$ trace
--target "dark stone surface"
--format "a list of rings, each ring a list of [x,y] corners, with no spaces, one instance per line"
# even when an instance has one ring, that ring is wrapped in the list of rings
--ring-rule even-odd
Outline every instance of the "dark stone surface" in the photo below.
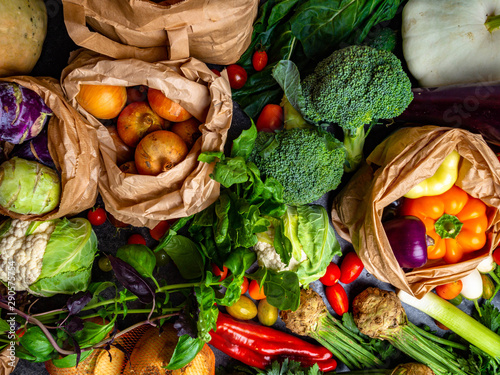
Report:
[[[60,0],[45,0],[49,17],[48,32],[40,60],[35,67],[32,73],[33,76],[49,76],[59,79],[62,69],[66,66],[70,52],[78,48],[67,35],[63,20],[62,5]],[[99,250],[106,253],[114,253],[121,246],[125,244],[128,237],[133,233],[142,233],[148,240],[147,246],[154,247],[157,243],[150,238],[146,228],[135,228],[131,227],[119,229],[115,228],[111,223],[107,222],[103,225],[94,228],[99,239]],[[393,289],[390,285],[380,282],[364,270],[357,282],[346,286],[346,290],[351,299],[367,286],[377,286],[389,290]],[[233,122],[229,132],[226,150],[229,150],[231,140],[238,136],[241,130],[248,128],[250,124],[249,118],[238,107],[235,103]],[[13,375],[41,375],[48,374],[43,363],[33,363],[21,360],[15,370]],[[394,129],[381,126],[373,129],[366,145],[367,153],[378,143]],[[431,318],[409,307],[407,312],[411,321],[417,324],[425,324],[434,329],[436,327]],[[324,205],[329,213],[334,193],[330,193],[321,198],[317,203]],[[222,365],[228,362],[228,358],[220,352],[214,349],[217,360],[217,365]],[[43,302],[54,307],[64,305],[64,299],[53,298]],[[97,267],[94,267],[93,281],[98,281],[107,277]],[[164,268],[161,272],[169,277],[175,278],[179,277],[174,268]],[[324,295],[321,283],[317,282],[311,286],[322,295]],[[344,252],[351,250],[351,245],[339,238]],[[472,304],[467,302],[462,305],[468,313],[472,310]],[[124,321],[120,322],[120,326],[126,326],[133,321],[129,318]],[[347,371],[345,367],[340,364],[338,370],[340,372]],[[278,322],[278,326],[284,329],[282,323]],[[103,203],[98,200],[97,205]],[[85,216],[86,212],[80,215]]]

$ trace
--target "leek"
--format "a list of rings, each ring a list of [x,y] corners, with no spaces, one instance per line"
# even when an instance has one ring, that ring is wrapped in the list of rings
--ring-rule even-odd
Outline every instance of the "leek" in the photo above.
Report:
[[[398,296],[402,302],[419,310],[425,313],[441,323],[470,343],[494,358],[500,359],[500,336],[483,325],[452,304],[431,292],[420,299],[414,297],[403,291],[399,291]]]

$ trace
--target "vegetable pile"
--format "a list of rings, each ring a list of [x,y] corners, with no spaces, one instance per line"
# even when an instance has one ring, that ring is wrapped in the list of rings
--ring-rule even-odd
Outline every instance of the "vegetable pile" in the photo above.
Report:
[[[245,127],[233,120],[231,142],[224,152],[194,148],[205,136],[203,124],[179,104],[151,86],[80,85],[76,101],[81,110],[103,124],[112,139],[120,174],[138,174],[150,179],[176,167],[182,168],[188,154],[195,149],[198,168],[209,168],[206,179],[217,184],[218,197],[203,209],[195,209],[150,229],[133,227],[114,218],[99,198],[92,209],[71,217],[42,221],[38,216],[56,210],[61,199],[61,176],[50,156],[47,134],[52,111],[35,92],[13,83],[0,83],[0,135],[2,159],[0,166],[0,207],[14,217],[0,217],[0,349],[24,361],[43,363],[51,375],[62,371],[107,374],[158,373],[209,375],[217,374],[320,375],[327,373],[473,375],[500,374],[500,311],[497,306],[500,287],[500,248],[497,225],[491,225],[500,212],[461,185],[465,165],[477,156],[461,147],[447,155],[430,178],[414,184],[394,202],[385,202],[381,226],[372,235],[386,237],[402,278],[427,267],[449,267],[448,275],[432,279],[432,290],[419,299],[369,275],[370,266],[382,262],[377,254],[365,257],[337,237],[329,213],[333,195],[360,170],[378,167],[363,158],[367,150],[395,128],[412,121],[415,127],[432,123],[448,126],[459,115],[459,124],[483,135],[492,149],[500,145],[495,127],[497,85],[421,88],[427,82],[448,83],[417,75],[429,62],[407,56],[442,53],[443,46],[430,44],[410,27],[412,7],[446,8],[423,0],[320,1],[266,0],[260,5],[250,46],[235,65],[213,67],[202,74],[221,76],[207,85],[230,85],[236,114],[244,114]],[[459,68],[452,72],[453,83],[472,83],[470,70]],[[495,39],[498,20],[495,7],[483,25]],[[456,11],[455,22],[466,7],[462,0],[442,0]],[[353,245],[363,246],[361,235],[350,233]],[[432,23],[441,36],[450,32],[438,22]],[[500,176],[476,182],[498,185]],[[426,44],[426,51],[410,49],[412,45]],[[480,264],[470,272],[464,267],[473,262]],[[488,169],[500,170],[500,162],[488,165]],[[366,193],[361,204],[375,198]],[[115,202],[126,207],[131,202]]]

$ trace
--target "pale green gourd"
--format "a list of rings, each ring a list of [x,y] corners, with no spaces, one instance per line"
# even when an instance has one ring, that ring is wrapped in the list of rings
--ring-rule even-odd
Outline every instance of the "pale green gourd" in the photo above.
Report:
[[[409,0],[403,9],[402,24],[403,53],[409,70],[422,87],[436,87],[449,85],[496,81],[500,80],[500,0]]]

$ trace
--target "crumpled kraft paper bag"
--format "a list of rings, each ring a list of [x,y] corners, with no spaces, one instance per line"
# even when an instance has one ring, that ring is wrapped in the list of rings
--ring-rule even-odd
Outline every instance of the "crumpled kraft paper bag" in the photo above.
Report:
[[[233,114],[231,92],[226,72],[222,77],[216,76],[205,64],[193,58],[180,60],[151,63],[136,59],[114,60],[90,51],[80,50],[73,58],[68,67],[62,73],[62,86],[69,100],[97,129],[102,162],[102,167],[99,179],[99,190],[107,210],[120,221],[136,226],[154,227],[159,221],[189,216],[206,208],[218,198],[220,191],[220,185],[210,178],[214,165],[196,161],[200,151],[223,151]],[[173,168],[156,176],[121,173],[116,163],[116,149],[107,129],[102,123],[79,106],[75,98],[81,83],[90,84],[103,84],[127,86],[145,85],[162,91],[166,96],[180,104],[202,123],[200,129],[202,134],[184,160]]]
[[[250,44],[253,26],[258,10],[259,0],[196,0],[164,1],[160,4],[147,0],[63,0],[64,21],[69,35],[77,45],[117,59],[135,58],[150,62],[194,57],[207,63],[226,65],[235,63]]]
[[[8,346],[1,351],[0,352],[0,375],[8,375],[12,373],[15,369],[19,360],[19,358],[15,357],[14,361],[12,363],[10,355],[9,346]]]
[[[0,78],[1,81],[14,82],[32,90],[39,94],[53,113],[47,124],[48,130],[48,145],[50,154],[59,173],[61,181],[61,199],[58,208],[48,213],[41,215],[22,215],[0,208],[0,213],[10,217],[25,220],[46,220],[75,215],[93,206],[97,198],[97,188],[100,166],[97,135],[96,130],[65,98],[60,85],[56,79],[49,77],[16,76],[12,77]]]
[[[362,260],[367,270],[377,278],[419,298],[436,286],[462,278],[473,270],[500,242],[500,162],[481,136],[461,129],[431,126],[401,128],[379,144],[367,158],[367,163],[360,168],[333,201],[332,210],[332,222],[335,229],[340,236],[350,242]],[[384,207],[406,194],[411,188],[427,178],[433,175],[445,157],[455,149],[462,157],[456,184],[471,195],[482,200],[489,208],[489,239],[484,249],[474,253],[474,258],[454,264],[447,264],[440,260],[430,261],[422,267],[405,274],[398,264],[393,254],[383,227],[381,219]]]

